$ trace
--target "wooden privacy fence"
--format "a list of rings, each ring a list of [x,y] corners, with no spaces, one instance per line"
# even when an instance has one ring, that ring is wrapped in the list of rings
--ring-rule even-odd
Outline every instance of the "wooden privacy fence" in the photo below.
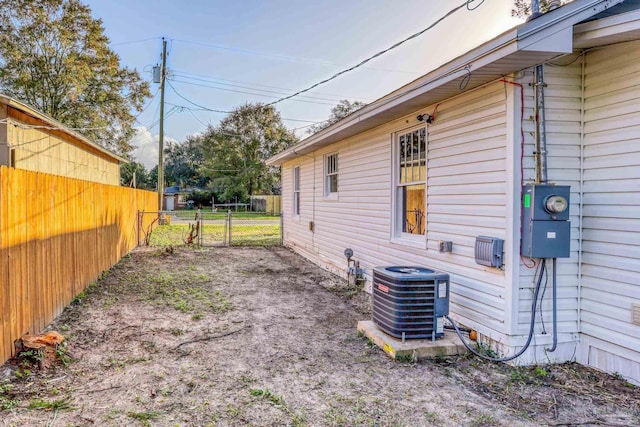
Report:
[[[252,195],[250,198],[250,207],[252,211],[259,212],[264,212],[270,214],[279,215],[281,212],[281,195]]]
[[[12,356],[13,341],[26,332],[37,333],[56,317],[72,299],[98,278],[101,272],[109,268],[137,245],[138,237],[137,210],[157,210],[157,193],[4,167],[0,167],[0,364]]]

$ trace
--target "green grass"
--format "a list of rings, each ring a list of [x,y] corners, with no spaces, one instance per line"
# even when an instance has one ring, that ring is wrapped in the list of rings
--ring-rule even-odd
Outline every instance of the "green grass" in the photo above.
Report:
[[[281,216],[268,214],[257,212],[232,212],[233,218],[243,219],[266,220],[279,220]],[[206,208],[202,210],[202,217],[206,220],[225,220],[227,213],[220,211],[214,213],[210,211],[210,208]],[[196,210],[182,210],[180,211],[174,211],[168,214],[182,219],[195,220]]]
[[[243,224],[239,222],[232,225],[232,245],[255,245],[260,246],[280,244],[280,224]],[[159,247],[184,245],[189,232],[188,224],[174,224],[159,226],[151,233],[150,246],[161,246]],[[224,224],[213,224],[209,225],[205,224],[202,234],[204,244],[207,245],[224,241]]]
[[[281,234],[280,224],[274,225],[232,225],[231,242],[232,245],[275,245],[280,244],[280,232]]]

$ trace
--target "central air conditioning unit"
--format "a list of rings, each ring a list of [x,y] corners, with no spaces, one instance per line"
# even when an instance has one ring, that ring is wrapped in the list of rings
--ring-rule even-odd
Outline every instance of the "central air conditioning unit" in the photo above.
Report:
[[[444,316],[449,314],[449,275],[425,267],[405,266],[392,266],[388,267],[374,267],[373,272],[373,298],[372,321],[385,333],[399,339],[433,339],[444,336]]]

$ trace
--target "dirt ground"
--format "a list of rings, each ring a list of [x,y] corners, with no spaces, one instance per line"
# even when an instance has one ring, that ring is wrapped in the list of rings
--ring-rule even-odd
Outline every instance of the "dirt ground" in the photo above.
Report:
[[[167,250],[146,248],[126,257],[70,305],[49,327],[67,336],[67,346],[58,351],[64,362],[43,373],[26,361],[9,363],[0,368],[0,426],[379,426],[581,426],[592,425],[625,426],[640,425],[640,390],[621,379],[573,364],[519,368],[484,362],[469,356],[414,362],[393,361],[356,332],[356,321],[369,318],[369,297],[348,287],[343,280],[320,269],[286,249],[239,247]]]

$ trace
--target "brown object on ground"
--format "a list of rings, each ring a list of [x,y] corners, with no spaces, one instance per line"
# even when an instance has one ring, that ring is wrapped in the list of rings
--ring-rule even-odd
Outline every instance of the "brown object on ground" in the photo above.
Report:
[[[50,331],[43,334],[33,335],[25,334],[15,341],[14,345],[16,357],[20,358],[20,355],[30,351],[34,353],[30,355],[31,360],[36,359],[39,369],[49,369],[55,363],[57,356],[57,348],[64,340],[64,336],[55,331]]]

